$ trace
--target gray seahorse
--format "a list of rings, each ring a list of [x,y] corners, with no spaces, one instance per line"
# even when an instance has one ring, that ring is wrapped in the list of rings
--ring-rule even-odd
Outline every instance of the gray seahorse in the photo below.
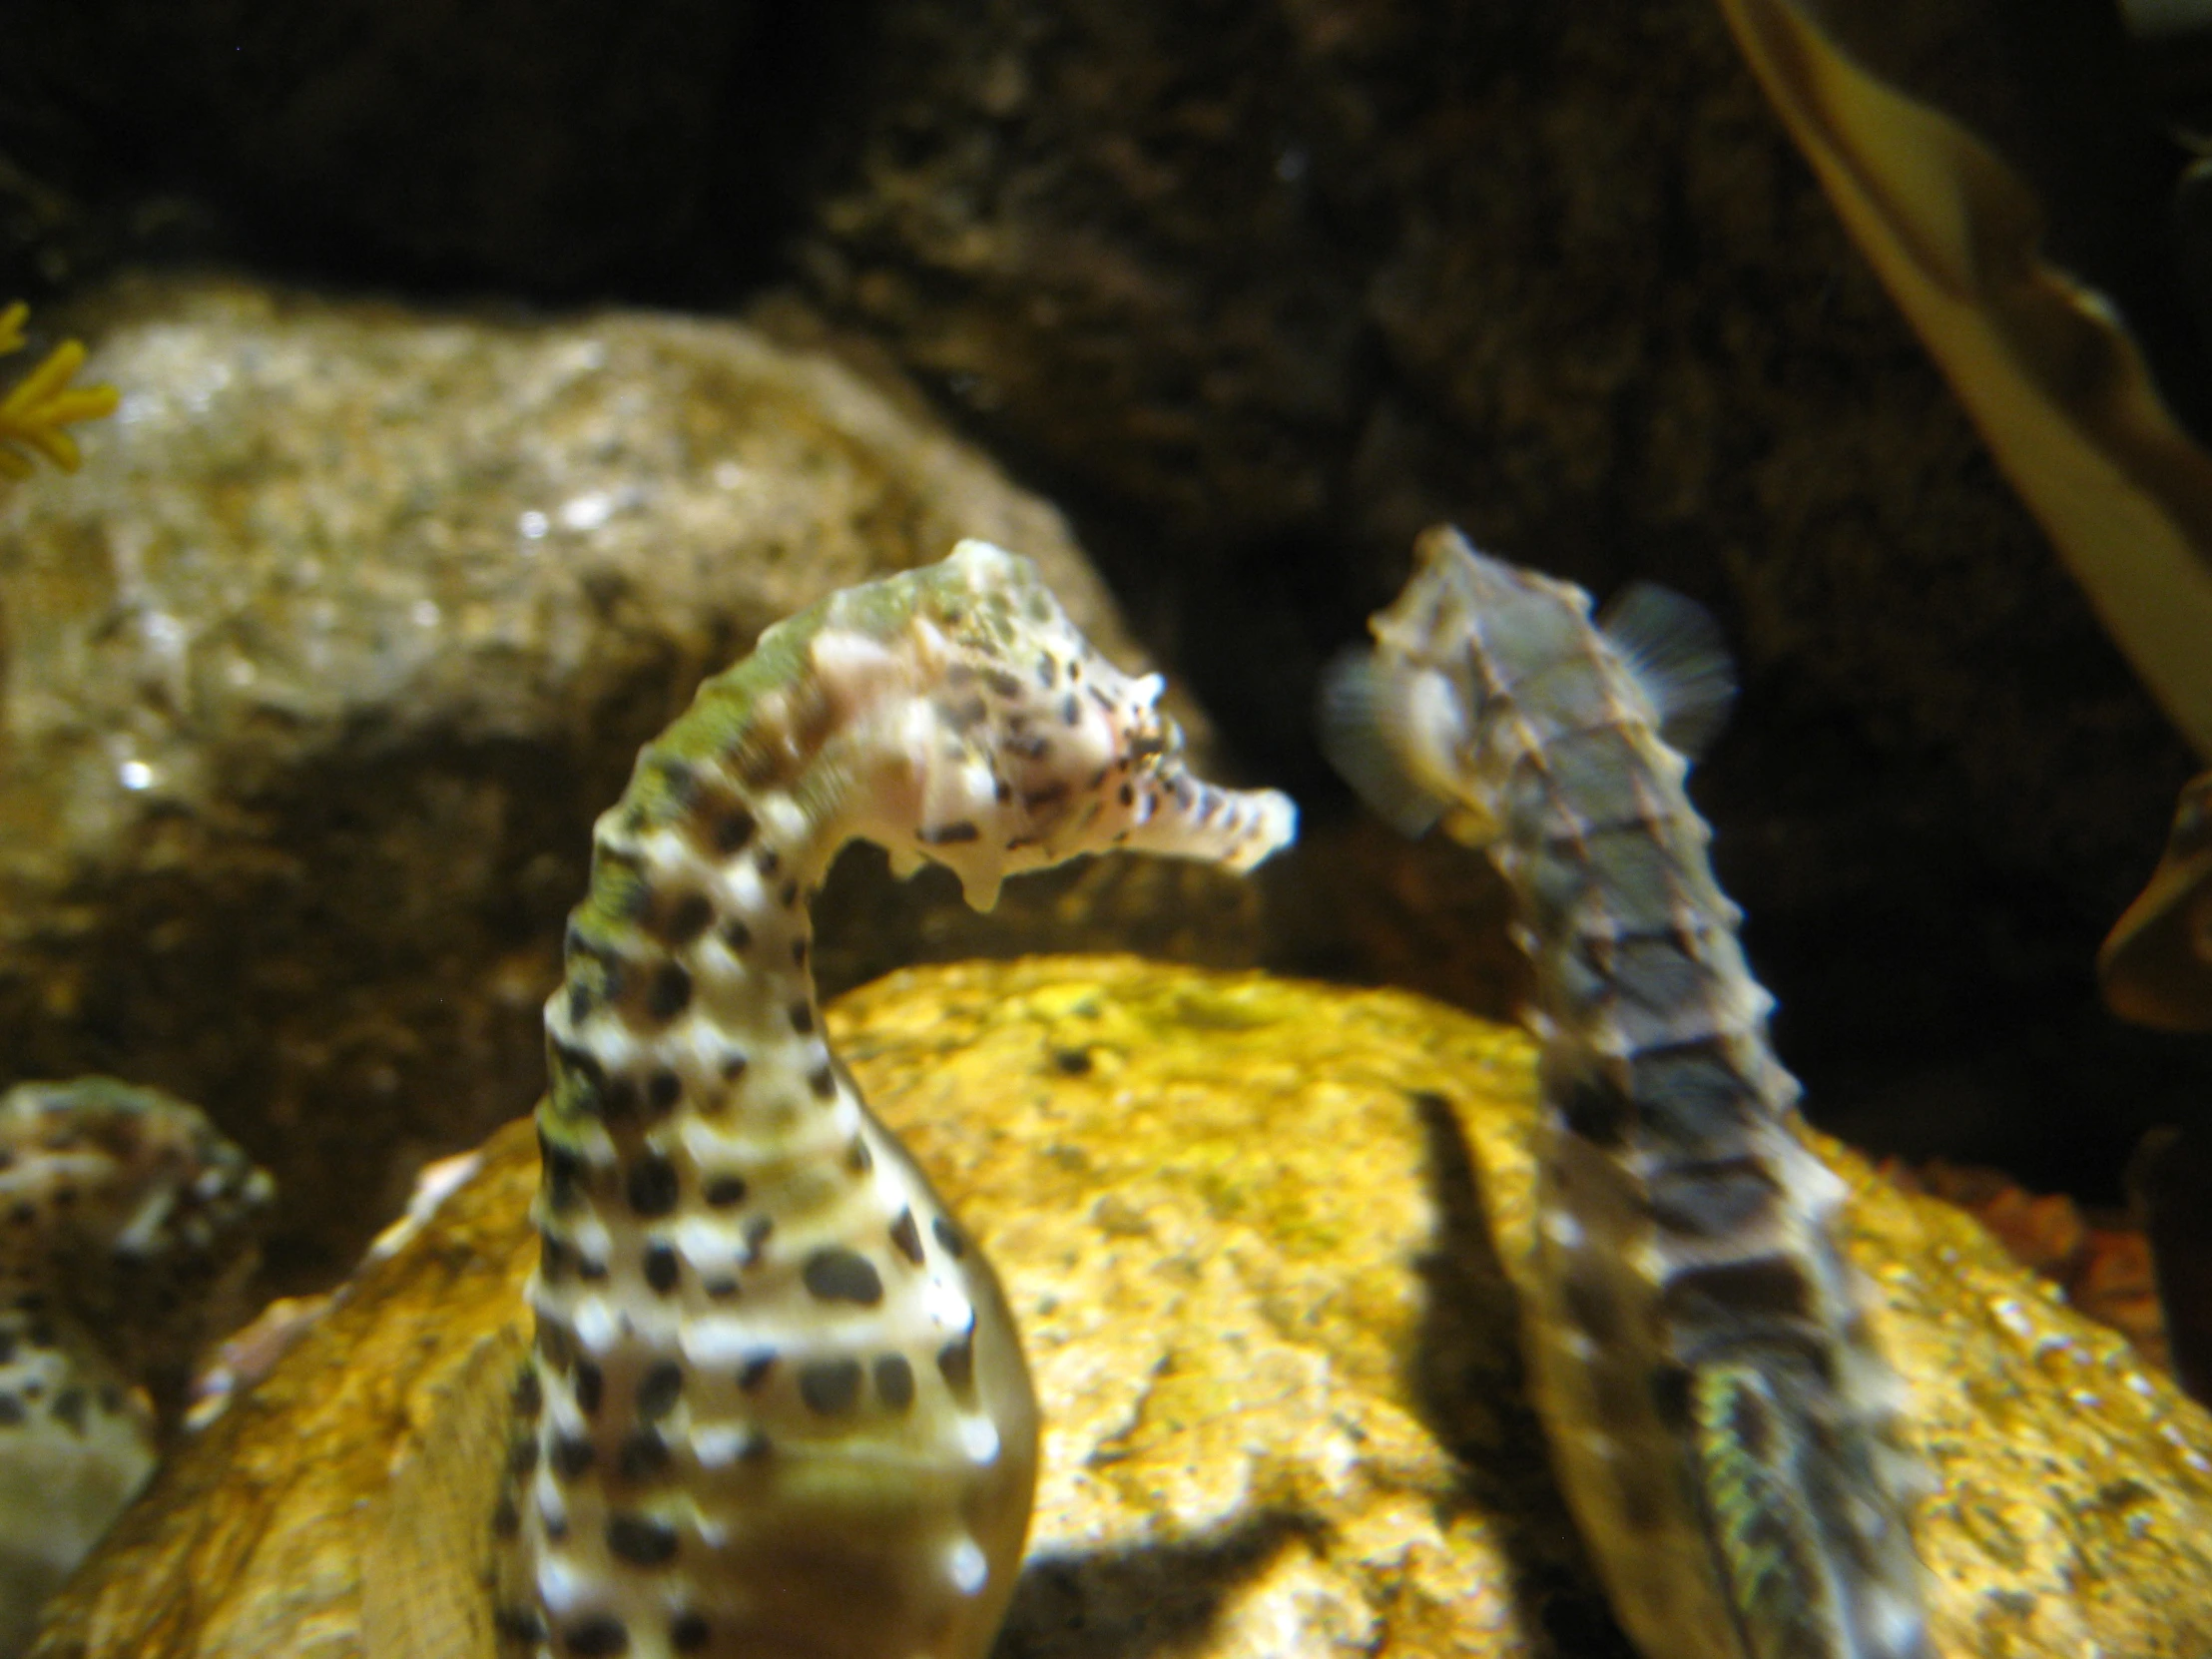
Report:
[[[1517,940],[1535,966],[1535,1004],[1526,1017],[1541,1045],[1536,1290],[1524,1313],[1534,1395],[1567,1497],[1621,1622],[1649,1659],[1916,1659],[1930,1653],[1907,1512],[1920,1475],[1897,1435],[1902,1386],[1868,1337],[1859,1289],[1835,1242],[1842,1186],[1794,1132],[1798,1086],[1772,1053],[1765,1027],[1771,1000],[1750,976],[1735,933],[1741,914],[1715,885],[1705,826],[1684,791],[1688,760],[1724,716],[1733,681],[1710,618],[1686,600],[1647,585],[1628,590],[1597,625],[1582,590],[1478,554],[1453,530],[1425,533],[1405,591],[1372,622],[1375,650],[1339,665],[1323,689],[1323,736],[1333,759],[1376,808],[1411,833],[1435,824],[1488,850],[1516,895]]]
[[[1282,795],[1220,790],[1190,777],[1156,677],[1129,679],[1095,653],[1024,558],[969,541],[939,565],[842,592],[775,628],[640,757],[629,791],[597,824],[590,892],[569,923],[566,980],[546,1009],[552,1088],[537,1117],[543,1152],[535,1352],[518,1382],[500,1596],[510,1644],[570,1658],[686,1654],[970,1659],[988,1647],[1012,1588],[1030,1507],[1037,1421],[1016,1333],[989,1266],[830,1054],[813,992],[809,907],[835,851],[854,835],[888,846],[898,867],[939,861],[986,907],[1006,874],[1117,846],[1249,866],[1291,838],[1295,814]]]

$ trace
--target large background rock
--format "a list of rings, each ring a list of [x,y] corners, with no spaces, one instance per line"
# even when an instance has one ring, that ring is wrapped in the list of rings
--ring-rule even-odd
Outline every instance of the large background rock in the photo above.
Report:
[[[592,820],[618,797],[637,749],[768,624],[839,586],[940,557],[964,533],[1029,551],[1104,651],[1133,660],[1111,603],[1049,507],[1017,491],[890,382],[878,387],[829,354],[734,324],[609,311],[566,321],[322,300],[237,282],[142,280],[111,291],[81,319],[101,344],[90,371],[125,389],[82,474],[34,479],[0,503],[0,1079],[111,1071],[199,1100],[276,1176],[280,1204],[268,1258],[281,1285],[328,1277],[396,1207],[421,1157],[467,1145],[532,1104],[542,1080],[541,1004],[556,978],[560,920],[584,890]],[[949,879],[896,884],[880,856],[842,872],[826,900],[819,969],[832,989],[908,960],[1087,940],[1245,962],[1256,950],[1251,902],[1232,878],[1190,866],[1098,865],[1015,886],[992,918],[970,918]]]
[[[783,281],[873,334],[985,440],[1068,507],[1149,644],[1194,684],[1247,764],[1323,810],[1285,896],[1311,904],[1278,957],[1344,975],[1395,974],[1498,1011],[1501,935],[1464,947],[1434,921],[1497,911],[1472,863],[1337,840],[1327,818],[1344,811],[1306,730],[1315,670],[1400,579],[1413,530],[1452,517],[1487,545],[1606,589],[1632,573],[1659,576],[1716,607],[1745,659],[1742,711],[1701,785],[1757,965],[1782,996],[1784,1045],[1826,1120],[1883,1144],[2007,1162],[2034,1181],[2113,1194],[2121,1158],[2145,1122],[2204,1112],[2212,1069],[2199,1050],[2120,1033],[2094,1002],[2090,951],[2154,856],[2187,758],[2128,676],[1835,222],[1744,71],[1709,0],[1608,0],[1567,8],[1473,0],[954,0],[832,7],[808,26],[666,0],[609,12],[592,0],[478,24],[431,0],[342,8],[314,28],[240,0],[39,2],[0,57],[0,211],[23,278],[57,280],[125,251],[187,244],[358,278],[719,302]],[[2067,199],[2062,252],[2151,311],[2165,230],[2152,214],[2171,156],[2099,38],[1960,2],[1917,9],[1959,102],[2045,153],[2034,176]]]

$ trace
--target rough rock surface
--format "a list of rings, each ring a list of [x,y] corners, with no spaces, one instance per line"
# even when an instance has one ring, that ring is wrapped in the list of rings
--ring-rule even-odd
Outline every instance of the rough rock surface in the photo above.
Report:
[[[745,326],[628,311],[549,319],[315,299],[232,280],[125,281],[77,318],[96,350],[88,373],[122,389],[120,412],[87,437],[83,473],[34,479],[0,501],[0,1080],[102,1071],[160,1084],[201,1103],[276,1175],[280,1208],[269,1255],[286,1287],[342,1270],[426,1155],[468,1145],[530,1104],[542,1078],[539,1006],[556,976],[560,920],[584,884],[590,821],[618,794],[639,745],[767,624],[836,587],[941,556],[966,533],[1032,553],[1090,636],[1124,663],[1136,654],[1059,518],[937,425],[893,382],[875,384],[824,348],[783,345]],[[1228,877],[1114,861],[1028,885],[996,917],[969,919],[947,880],[897,887],[879,858],[841,875],[824,904],[821,972],[835,987],[920,955],[975,954],[1074,939],[1249,962],[1254,902]]]
[[[830,1022],[861,1085],[991,1251],[1025,1331],[1047,1420],[1038,1519],[1000,1659],[1167,1652],[1193,1656],[1397,1655],[1413,1659],[1630,1659],[1577,1558],[1519,1383],[1512,1287],[1530,1251],[1531,1048],[1520,1036],[1418,999],[1103,959],[1048,959],[906,971],[842,999]],[[2133,1363],[2122,1340],[2070,1313],[1957,1210],[1893,1189],[1847,1152],[1822,1146],[1852,1184],[1848,1249],[1880,1289],[1879,1329],[1912,1388],[1913,1435],[1940,1482],[1918,1516],[1939,1650],[1952,1659],[2105,1654],[2184,1659],[2212,1639],[2212,1418]],[[533,1244],[523,1213],[535,1172],[527,1125],[493,1140],[481,1172],[166,1473],[49,1616],[41,1658],[358,1652],[358,1567],[410,1435],[452,1390],[485,1386],[481,1356],[513,1336]],[[441,1524],[439,1504],[412,1493],[406,1523]]]

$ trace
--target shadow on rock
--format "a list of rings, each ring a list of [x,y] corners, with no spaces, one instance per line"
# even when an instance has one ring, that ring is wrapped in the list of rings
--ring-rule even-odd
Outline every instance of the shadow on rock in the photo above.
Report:
[[[1325,1529],[1318,1517],[1295,1509],[1264,1509],[1226,1527],[1169,1542],[1033,1559],[1025,1565],[991,1659],[1143,1659],[1194,1650],[1207,1638],[1231,1592],[1263,1571],[1282,1549],[1297,1541],[1319,1542]]]
[[[1581,1659],[1635,1659],[1635,1652],[1607,1609],[1549,1465],[1542,1425],[1527,1399],[1518,1301],[1495,1244],[1480,1172],[1450,1100],[1422,1090],[1408,1096],[1423,1133],[1428,1191],[1436,1221],[1435,1237],[1415,1263],[1425,1301],[1410,1363],[1410,1395],[1424,1423],[1455,1458],[1461,1471],[1460,1502],[1464,1508],[1504,1519],[1517,1599],[1535,1613],[1557,1652]]]

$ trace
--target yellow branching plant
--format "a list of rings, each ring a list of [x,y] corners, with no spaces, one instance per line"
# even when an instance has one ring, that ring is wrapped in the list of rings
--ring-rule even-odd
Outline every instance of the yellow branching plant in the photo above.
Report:
[[[73,386],[69,383],[85,359],[85,348],[74,338],[59,344],[0,400],[0,477],[21,478],[34,471],[34,455],[42,455],[62,470],[76,471],[82,459],[77,444],[65,429],[69,424],[110,415],[118,405],[117,389],[103,384]],[[20,300],[0,312],[0,356],[23,349],[28,306]]]

